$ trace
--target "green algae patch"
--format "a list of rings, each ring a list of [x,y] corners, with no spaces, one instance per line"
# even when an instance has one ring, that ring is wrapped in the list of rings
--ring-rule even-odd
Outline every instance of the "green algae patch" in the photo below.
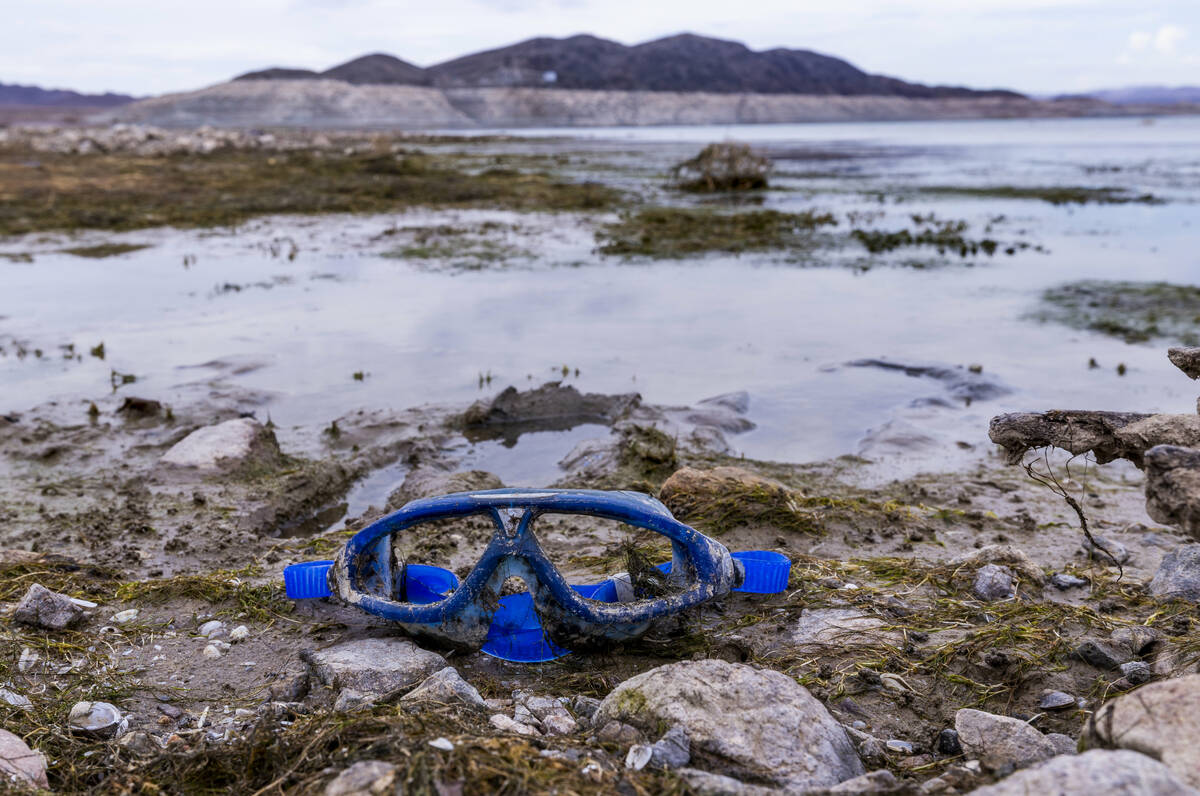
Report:
[[[431,154],[410,149],[394,152],[386,148],[369,152],[304,150],[281,152],[257,151],[219,151],[206,156],[178,155],[155,157],[116,154],[78,155],[39,154],[37,169],[28,166],[29,152],[18,149],[0,149],[0,236],[50,230],[100,229],[125,230],[156,226],[203,227],[233,226],[253,217],[271,214],[376,213],[419,207],[493,207],[527,211],[600,211],[615,208],[622,194],[596,182],[574,182],[545,173],[471,172],[464,170],[459,158],[448,154]]]
[[[924,186],[919,189],[921,194],[999,199],[1036,200],[1058,206],[1067,205],[1106,204],[1161,204],[1165,201],[1148,193],[1138,194],[1122,188],[1112,187],[1097,188],[1069,186],[1028,187],[1000,185],[996,186]]]
[[[736,253],[771,250],[807,250],[812,247],[814,232],[823,227],[836,225],[837,221],[832,214],[813,210],[790,214],[770,209],[728,213],[707,209],[662,207],[652,207],[622,214],[616,222],[605,225],[597,233],[598,251],[603,254],[627,257],[676,258],[711,252]]]
[[[1122,339],[1131,344],[1162,338],[1188,345],[1200,345],[1200,286],[1152,282],[1085,280],[1050,288],[1043,293],[1044,307],[1036,313],[1036,317]]]
[[[90,246],[67,248],[60,250],[64,253],[79,257],[94,259],[103,259],[149,248],[151,244],[107,243]]]

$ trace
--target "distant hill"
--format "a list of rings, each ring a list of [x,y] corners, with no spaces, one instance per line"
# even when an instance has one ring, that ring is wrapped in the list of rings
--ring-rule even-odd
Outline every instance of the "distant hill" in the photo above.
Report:
[[[297,69],[271,68],[241,75],[238,80],[325,78],[357,84],[425,85],[440,88],[517,87],[600,90],[911,97],[915,98],[1020,97],[1011,91],[977,91],[961,87],[927,86],[864,72],[844,60],[806,50],[781,48],[755,52],[741,43],[689,34],[682,34],[631,46],[585,34],[562,39],[535,38],[506,47],[468,55],[423,69],[392,56],[374,53],[322,72]]]
[[[85,94],[69,90],[55,89],[45,89],[35,86],[0,83],[0,106],[42,107],[49,108],[107,108],[119,106],[134,101],[135,97],[115,93],[93,94]]]
[[[1099,90],[1081,95],[1119,105],[1163,105],[1200,104],[1200,86],[1171,87],[1161,86],[1134,86],[1122,88]]]

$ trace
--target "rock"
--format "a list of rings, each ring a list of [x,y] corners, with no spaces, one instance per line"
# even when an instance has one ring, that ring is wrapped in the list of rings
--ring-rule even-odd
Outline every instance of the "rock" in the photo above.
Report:
[[[196,430],[170,448],[160,459],[161,464],[181,468],[189,468],[205,472],[227,472],[244,468],[275,468],[281,463],[282,456],[273,432],[252,419],[238,418]]]
[[[18,736],[6,730],[0,729],[0,771],[4,777],[19,785],[27,785],[42,789],[49,789],[46,771],[46,760],[41,753],[32,749]]]
[[[886,750],[896,754],[910,755],[914,754],[914,748],[912,743],[898,739],[888,739],[884,745]]]
[[[690,762],[690,740],[686,731],[682,726],[674,725],[660,739],[651,746],[652,754],[650,763],[656,767],[673,769],[685,766]]]
[[[487,704],[477,690],[460,676],[455,668],[447,666],[426,679],[401,699],[402,702],[432,702],[444,704],[459,704],[482,710],[487,710]]]
[[[1186,375],[1193,380],[1200,379],[1200,347],[1170,347],[1167,353],[1169,361],[1182,371]]]
[[[1051,584],[1060,591],[1066,591],[1073,588],[1085,587],[1089,585],[1089,580],[1066,573],[1056,573],[1050,577]]]
[[[1047,733],[1044,737],[1052,744],[1055,750],[1055,755],[1072,755],[1077,753],[1077,741],[1073,738],[1062,733]]]
[[[428,742],[429,746],[444,751],[452,751],[454,748],[454,744],[448,739],[444,737],[439,737]]]
[[[541,734],[534,727],[518,722],[511,718],[503,714],[494,714],[489,719],[489,723],[498,730],[502,732],[509,732],[529,736],[536,736]]]
[[[996,773],[1003,774],[1052,757],[1055,751],[1052,743],[1045,739],[1042,733],[1025,722],[1014,718],[992,714],[972,709],[959,709],[955,717],[955,726],[962,748],[967,756],[979,759],[985,768]]]
[[[599,722],[600,726],[596,736],[599,741],[624,746],[639,742],[642,738],[642,734],[638,729],[622,722],[614,720]]]
[[[568,715],[556,715],[547,716],[547,717],[540,722],[545,733],[552,736],[563,736],[572,734],[578,730],[579,726],[575,720]]]
[[[1127,646],[1103,639],[1093,637],[1084,639],[1073,652],[1073,656],[1091,665],[1104,670],[1117,670],[1121,664],[1131,659],[1132,654]]]
[[[1123,664],[1119,667],[1123,678],[1133,685],[1140,685],[1150,681],[1152,674],[1151,667],[1146,663],[1142,661],[1131,661]]]
[[[128,725],[128,717],[123,716],[120,710],[110,703],[84,701],[75,704],[69,713],[68,724],[72,732],[82,735],[100,738],[111,738],[124,732]]]
[[[63,630],[81,621],[86,615],[84,609],[77,605],[67,596],[53,592],[37,583],[30,585],[11,615],[14,620],[25,624],[49,630]]]
[[[1161,763],[1143,755],[1127,751],[1092,750],[1078,755],[1057,756],[1040,766],[1015,773],[995,784],[972,790],[968,796],[1026,796],[1041,794],[1060,796],[1197,796],[1197,792]]]
[[[570,702],[570,707],[577,717],[588,723],[592,721],[601,703],[600,700],[582,695],[575,695]]]
[[[937,742],[937,751],[941,754],[949,756],[956,756],[963,753],[958,734],[954,729],[947,728],[942,730],[939,734]]]
[[[564,423],[571,425],[588,422],[610,424],[640,403],[640,396],[635,393],[617,395],[581,394],[572,386],[562,386],[560,382],[550,382],[535,389],[521,392],[510,385],[490,402],[480,401],[472,405],[459,419],[460,424],[467,426],[504,426],[523,425],[529,427],[540,425],[562,428]]]
[[[785,674],[715,659],[674,663],[645,672],[622,683],[604,699],[597,713],[597,721],[618,720],[645,729],[678,725],[689,735],[693,759],[709,760],[728,773],[757,777],[794,789],[835,785],[865,772],[843,728],[809,692]]]
[[[244,625],[239,625],[229,632],[229,641],[235,643],[243,641],[249,638],[251,634],[249,628]]]
[[[1192,675],[1146,684],[1133,693],[1120,696],[1102,705],[1084,727],[1082,740],[1085,747],[1128,749],[1163,761],[1183,782],[1200,789],[1200,675]]]
[[[900,783],[892,772],[885,769],[881,769],[861,775],[824,790],[823,793],[836,794],[855,794],[859,796],[865,796],[869,794],[886,794],[897,790],[901,787]]]
[[[1146,488],[1146,506],[1148,514],[1156,521],[1177,526],[1195,538],[1200,539],[1200,450],[1195,450],[1199,445],[1192,442],[1187,448],[1174,444],[1165,444],[1149,449],[1145,458]]]
[[[890,624],[881,619],[854,608],[820,608],[816,609],[803,609],[792,630],[791,645],[798,649],[813,653],[829,647],[840,649],[857,644],[867,645],[875,643],[900,643],[901,637],[897,631],[884,629]]]
[[[1059,710],[1076,706],[1076,699],[1071,695],[1061,691],[1049,691],[1043,695],[1038,705],[1039,709],[1046,710]]]
[[[1041,569],[1022,550],[1010,545],[994,544],[985,546],[967,554],[956,558],[951,562],[956,569],[966,572],[973,572],[988,564],[993,564],[1010,568],[1021,580],[1041,587],[1045,582],[1045,576]]]
[[[334,711],[345,713],[368,709],[373,705],[375,700],[379,695],[362,692],[352,688],[342,688],[336,696],[333,707]]]
[[[223,654],[222,649],[217,645],[213,643],[210,643],[203,648],[202,653],[203,657],[207,659],[215,659],[220,658]]]
[[[396,637],[358,639],[343,642],[321,650],[301,652],[301,657],[309,666],[312,676],[320,683],[338,690],[347,688],[382,697],[410,688],[447,665],[444,657],[419,647],[410,640]]]
[[[225,629],[225,624],[217,620],[211,620],[202,624],[197,631],[200,636],[211,639],[216,638],[223,634]]]
[[[25,696],[14,691],[4,688],[0,688],[0,700],[9,705],[24,710],[32,709],[32,702]]]
[[[1019,464],[1026,451],[1049,446],[1056,447],[1077,455],[1092,451],[1100,465],[1120,458],[1136,458],[1135,464],[1140,464],[1140,452],[1130,450],[1115,434],[1121,429],[1151,416],[1146,414],[1096,411],[1052,411],[1043,413],[1015,413],[996,416],[989,423],[989,439],[1005,449],[1009,464]]]
[[[395,511],[411,501],[421,498],[457,492],[473,492],[503,488],[504,484],[497,476],[489,472],[477,470],[450,472],[427,467],[419,467],[408,472],[402,484],[388,496],[386,511]]]
[[[1135,655],[1139,656],[1144,655],[1152,651],[1161,639],[1161,633],[1157,629],[1143,625],[1130,625],[1116,628],[1110,635],[1112,641],[1127,648]]]
[[[861,359],[845,363],[849,367],[868,367],[903,372],[906,376],[928,378],[941,382],[950,396],[963,401],[986,400],[1008,394],[1011,390],[993,377],[982,373],[982,369],[964,368],[960,366],[937,363],[908,363],[882,359]]]
[[[713,773],[693,768],[682,768],[677,771],[678,775],[686,782],[691,791],[699,796],[776,796],[780,791],[776,788],[746,784],[732,777]]]
[[[1015,575],[1012,570],[1007,567],[995,564],[986,564],[977,571],[972,590],[976,597],[987,602],[1009,599],[1015,596]]]
[[[140,615],[140,610],[136,608],[124,610],[113,615],[109,620],[116,624],[126,624],[136,619]]]
[[[389,796],[396,791],[398,770],[395,765],[381,761],[359,761],[340,773],[326,787],[324,796]]]
[[[1200,604],[1200,544],[1186,544],[1165,555],[1148,587],[1151,594],[1164,599],[1179,598]]]
[[[127,732],[119,738],[118,743],[121,747],[129,750],[139,757],[150,757],[162,751],[162,746],[148,733],[143,731]]]
[[[1122,543],[1098,534],[1092,534],[1095,543],[1090,539],[1084,538],[1082,542],[1082,549],[1088,557],[1103,564],[1112,564],[1114,559],[1118,564],[1126,564],[1131,557],[1127,549]]]
[[[686,415],[685,420],[697,426],[710,426],[725,432],[736,434],[752,430],[757,426],[744,416],[749,409],[749,394],[743,391],[725,394],[702,400],[697,406]]]

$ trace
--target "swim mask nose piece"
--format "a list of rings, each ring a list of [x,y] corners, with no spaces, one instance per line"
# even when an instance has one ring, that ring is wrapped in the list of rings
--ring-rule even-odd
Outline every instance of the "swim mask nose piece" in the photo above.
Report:
[[[769,594],[786,590],[791,563],[784,555],[771,551],[729,552],[725,546],[675,519],[662,503],[641,493],[591,490],[500,489],[419,499],[361,529],[339,552],[335,560],[307,562],[284,568],[286,595],[294,599],[333,597],[396,623],[413,635],[475,650],[510,661],[535,662],[552,660],[574,649],[592,648],[637,639],[656,621],[730,592]],[[593,585],[568,584],[541,548],[532,528],[543,514],[587,514],[659,533],[672,541],[672,560],[656,566],[667,586],[662,595],[637,600],[624,573]],[[438,567],[396,561],[391,538],[421,523],[469,516],[490,516],[496,530],[475,567],[461,580],[451,571]],[[513,576],[523,579],[529,591],[501,596],[505,580]]]

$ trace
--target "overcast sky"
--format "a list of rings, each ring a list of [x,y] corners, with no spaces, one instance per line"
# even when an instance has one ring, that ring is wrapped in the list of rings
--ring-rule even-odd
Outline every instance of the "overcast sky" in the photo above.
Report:
[[[1027,92],[1046,93],[1141,84],[1200,84],[1200,0],[711,0],[239,0],[0,0],[5,22],[0,29],[0,82],[141,94],[191,89],[220,82],[244,71],[273,65],[323,69],[364,53],[383,51],[422,65],[540,35],[560,36],[587,32],[629,44],[685,31],[743,41],[755,49],[783,46],[810,49],[844,58],[865,70],[921,82],[1012,88]]]

